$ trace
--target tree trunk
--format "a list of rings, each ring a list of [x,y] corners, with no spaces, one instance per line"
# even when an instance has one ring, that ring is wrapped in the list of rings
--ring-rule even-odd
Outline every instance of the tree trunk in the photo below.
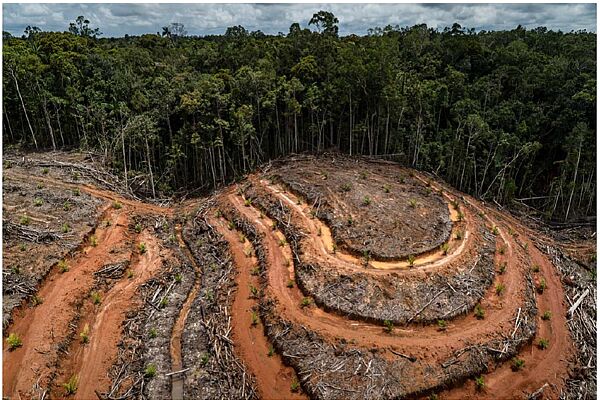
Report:
[[[21,94],[16,75],[13,69],[10,69],[11,74],[13,78],[19,98],[26,118],[36,149],[38,149],[38,146],[36,138],[25,106],[23,98]]]

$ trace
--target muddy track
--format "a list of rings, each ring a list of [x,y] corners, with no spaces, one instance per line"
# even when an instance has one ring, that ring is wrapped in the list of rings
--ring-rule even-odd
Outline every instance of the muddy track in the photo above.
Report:
[[[539,314],[536,322],[539,327],[538,337],[552,338],[548,349],[542,352],[530,344],[520,352],[519,357],[524,359],[529,368],[515,375],[507,362],[487,376],[486,382],[489,392],[505,390],[501,385],[512,374],[510,383],[519,382],[517,386],[521,392],[531,393],[547,382],[552,382],[555,390],[560,390],[562,377],[566,376],[568,366],[566,360],[571,350],[564,315],[564,303],[559,279],[551,264],[539,252],[533,251],[529,257],[521,251],[522,241],[517,242],[514,235],[509,235],[505,231],[518,232],[516,226],[505,224],[486,214],[484,219],[493,226],[499,226],[499,238],[506,247],[505,254],[496,256],[496,264],[506,261],[506,271],[495,279],[507,287],[501,298],[494,293],[495,284],[490,287],[482,302],[487,312],[485,324],[468,315],[451,320],[446,331],[440,332],[436,326],[412,326],[395,330],[391,335],[383,332],[381,326],[359,321],[350,321],[345,318],[314,307],[304,308],[298,306],[306,294],[295,288],[287,288],[288,279],[294,276],[293,267],[284,267],[292,257],[287,245],[281,246],[282,233],[272,229],[273,221],[251,206],[232,190],[224,201],[222,207],[233,206],[237,212],[253,224],[263,235],[263,240],[267,249],[269,290],[273,292],[279,303],[277,307],[283,318],[293,320],[331,339],[343,337],[362,347],[380,346],[411,354],[420,359],[444,360],[468,341],[474,342],[488,338],[499,332],[512,332],[525,287],[523,277],[528,274],[533,263],[542,267],[538,275],[543,276],[555,290],[537,296],[538,309],[548,311],[557,316],[549,321],[542,321]],[[467,395],[463,390],[474,393],[470,388],[460,388],[448,393],[451,397]],[[483,212],[485,208],[468,198],[465,202],[477,212]],[[314,251],[324,257],[331,255],[327,251],[323,254],[324,245],[317,245]],[[239,252],[244,252],[243,248],[229,235],[230,246],[237,246]],[[286,197],[304,214],[302,205],[298,205],[288,192]],[[307,223],[306,231],[315,232],[314,227]],[[273,194],[281,193],[282,189],[272,190]]]

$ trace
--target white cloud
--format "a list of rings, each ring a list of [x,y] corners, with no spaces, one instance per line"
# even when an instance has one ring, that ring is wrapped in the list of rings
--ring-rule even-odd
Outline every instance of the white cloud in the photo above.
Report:
[[[583,29],[596,32],[596,4],[499,4],[409,4],[338,4],[190,4],[158,3],[148,4],[74,4],[40,4],[3,4],[3,29],[19,36],[27,25],[34,25],[46,30],[64,31],[78,15],[85,15],[94,27],[99,27],[105,36],[120,36],[159,32],[163,26],[173,22],[184,23],[189,34],[198,35],[223,33],[228,26],[241,25],[250,30],[259,30],[271,34],[282,32],[287,33],[290,25],[297,21],[305,28],[313,13],[321,9],[333,12],[340,21],[340,33],[344,35],[352,33],[362,35],[370,28],[392,25],[407,26],[424,23],[431,27],[441,29],[458,21],[463,27],[491,30],[512,29],[520,24],[529,28],[545,26],[549,29],[567,31]]]

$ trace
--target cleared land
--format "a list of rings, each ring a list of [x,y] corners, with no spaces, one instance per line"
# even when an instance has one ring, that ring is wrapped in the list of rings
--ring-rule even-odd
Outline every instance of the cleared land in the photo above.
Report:
[[[273,164],[210,197],[164,206],[146,203],[118,189],[121,183],[84,156],[56,153],[27,157],[5,156],[4,191],[3,396],[18,398],[180,398],[315,398],[319,399],[412,398],[436,394],[441,398],[526,398],[535,392],[544,398],[573,397],[595,391],[595,283],[586,269],[592,265],[580,254],[595,251],[591,240],[560,244],[507,214],[460,193],[422,173],[391,164],[335,156],[290,158]],[[20,345],[8,340],[11,333],[19,337]],[[566,313],[581,298],[572,314]]]

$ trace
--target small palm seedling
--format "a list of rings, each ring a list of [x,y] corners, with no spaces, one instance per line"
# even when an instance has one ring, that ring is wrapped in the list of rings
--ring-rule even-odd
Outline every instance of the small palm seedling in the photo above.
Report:
[[[36,186],[37,189],[40,190],[44,188],[44,185],[42,183],[38,183]]]
[[[201,358],[200,361],[201,365],[204,366],[208,364],[210,357],[208,353],[204,353]]]
[[[63,273],[68,272],[69,270],[69,266],[65,260],[63,259],[58,262],[58,267],[60,272]]]
[[[89,343],[89,330],[90,332],[89,324],[86,323],[81,333],[80,334],[81,343],[85,344]]]
[[[126,275],[128,279],[132,279],[134,275],[132,270],[130,269],[128,269]]]
[[[437,321],[438,329],[440,331],[445,331],[447,328],[447,322],[444,320],[441,319]]]
[[[362,204],[364,206],[369,206],[371,204],[371,200],[369,196],[365,196],[363,199]]]
[[[433,393],[428,397],[428,400],[439,400],[439,398],[437,394]]]
[[[548,348],[549,344],[549,340],[545,338],[540,338],[537,344],[537,346],[540,350],[544,350]]]
[[[174,278],[176,283],[181,283],[182,281],[182,277],[181,273],[177,273]]]
[[[289,288],[293,288],[294,286],[294,280],[290,279],[288,279],[286,286]]]
[[[320,237],[322,234],[322,230],[320,226],[319,226],[317,230],[316,235]]]
[[[250,199],[245,199],[244,201],[244,205],[247,207],[251,206],[252,202],[252,200]]]
[[[394,325],[392,321],[388,320],[384,320],[384,330],[385,332],[390,333],[393,331],[394,327]]]
[[[540,282],[537,287],[537,289],[538,293],[543,294],[544,292],[547,288],[547,284],[545,278],[542,278],[540,281]]]
[[[37,294],[36,294],[32,296],[31,302],[33,307],[35,307],[43,303],[43,298],[38,296]]]
[[[8,345],[9,350],[12,351],[16,349],[17,348],[22,346],[22,341],[18,334],[14,333],[10,333],[6,341]]]
[[[485,311],[480,304],[475,305],[475,309],[474,314],[476,318],[480,320],[485,318]]]
[[[285,239],[283,238],[281,239],[280,239],[278,243],[280,247],[284,247],[287,243]]]
[[[275,353],[275,351],[272,345],[268,347],[270,348],[269,349],[267,355],[268,357],[272,357]]]
[[[21,225],[29,225],[31,220],[29,216],[25,215],[22,215],[19,220]]]
[[[122,208],[122,204],[118,201],[114,201],[112,205],[112,207],[117,210],[118,210]]]
[[[417,204],[417,200],[415,199],[410,199],[409,202],[410,207],[412,208],[416,208]]]
[[[485,389],[485,384],[483,376],[480,376],[475,378],[475,384],[476,390],[481,392],[482,391]]]
[[[360,175],[361,179],[366,179],[367,177],[367,173],[363,171],[359,173],[361,174]]]
[[[71,205],[69,201],[65,201],[63,204],[63,210],[66,211],[70,211],[71,209]]]
[[[20,251],[24,252],[25,250],[26,252],[27,248],[25,244],[23,243],[22,242],[19,246]]]
[[[251,317],[251,324],[252,326],[256,326],[258,324],[259,320],[258,314],[256,312],[252,312]]]
[[[495,288],[496,293],[499,297],[500,296],[504,293],[505,289],[505,285],[501,283],[498,283]]]
[[[238,238],[240,243],[245,243],[246,239],[245,235],[242,233],[240,233]]]
[[[337,250],[337,245],[334,243],[332,243],[332,253],[334,253],[335,254]]]
[[[383,188],[384,193],[390,193],[391,187],[389,184],[385,184],[384,183]]]
[[[457,218],[459,222],[463,221],[464,219],[464,215],[462,211],[459,211],[457,214]]]
[[[512,359],[511,368],[514,372],[516,372],[524,368],[525,362],[524,360],[516,357],[515,357]]]
[[[407,260],[409,264],[410,267],[414,266],[414,263],[416,259],[414,255],[413,256],[412,254],[408,256]]]
[[[246,257],[249,258],[252,256],[252,247],[248,247],[243,250],[245,251],[243,251]]]
[[[253,268],[250,272],[251,275],[254,276],[258,276],[260,273],[260,268],[257,266]]]
[[[45,168],[42,169],[42,174],[46,175],[47,174],[49,173],[49,169],[45,167]]]
[[[507,262],[506,261],[502,263],[499,269],[499,274],[503,274],[506,270],[507,266]]]
[[[78,180],[80,176],[78,172],[74,171],[72,173],[72,179],[74,180]]]
[[[39,207],[43,205],[43,199],[38,197],[36,199],[35,197],[33,204],[35,207]]]
[[[547,321],[551,319],[552,315],[550,311],[545,311],[542,316],[541,319]]]
[[[538,273],[540,271],[540,267],[539,264],[535,264],[532,266],[532,270],[534,273]]]
[[[504,255],[506,251],[506,245],[502,245],[498,250],[498,252],[500,255]]]
[[[165,297],[163,297],[160,302],[160,304],[159,302],[160,308],[165,308],[167,306],[168,302],[167,298]]]
[[[343,192],[349,192],[352,188],[351,184],[347,183],[344,184],[340,186],[340,190]]]
[[[98,241],[96,236],[94,235],[93,234],[90,238],[90,244],[92,247],[96,247],[98,245]]]
[[[228,228],[229,230],[233,230],[235,228],[235,224],[231,221],[229,222],[228,223]]]
[[[300,306],[303,308],[310,306],[311,302],[311,299],[308,297],[304,297],[301,301]]]
[[[77,375],[74,375],[70,377],[68,381],[62,384],[62,385],[65,390],[65,394],[68,396],[75,394],[77,390],[78,386],[78,379]]]
[[[250,298],[258,298],[259,293],[258,288],[252,285],[251,284],[249,288],[250,292]]]
[[[68,223],[64,223],[61,228],[62,233],[68,233],[71,229],[69,224]]]
[[[141,254],[147,253],[145,252],[147,251],[146,244],[144,242],[140,242],[138,245],[138,249],[140,253]]]
[[[156,365],[151,363],[152,364],[148,364],[145,369],[144,372],[145,377],[150,378],[154,377],[156,374],[157,370]]]
[[[157,337],[157,330],[155,328],[151,328],[149,331],[149,337],[152,338],[152,339]]]
[[[300,387],[299,382],[294,378],[291,383],[290,386],[291,393],[292,392],[298,392]]]
[[[80,196],[81,193],[79,188],[75,188],[74,190],[73,188],[73,195],[76,196]]]
[[[259,214],[259,219],[264,219],[264,213],[261,211]]]
[[[499,228],[496,226],[494,226],[492,230],[492,232],[494,235],[498,235],[499,233]]]
[[[448,243],[445,243],[440,246],[440,247],[444,255],[447,255],[448,253],[449,247]]]
[[[277,229],[278,225],[277,221],[273,221],[271,225],[271,228],[274,232]]]
[[[350,217],[348,217],[347,221],[347,225],[350,226],[352,226],[354,222],[353,218],[352,217],[351,215]]]
[[[98,305],[101,303],[101,296],[99,292],[92,292],[90,295],[90,296],[92,300],[93,304]]]
[[[142,228],[142,227],[140,223],[136,223],[134,228],[135,232],[139,234],[140,232],[141,234]]]

